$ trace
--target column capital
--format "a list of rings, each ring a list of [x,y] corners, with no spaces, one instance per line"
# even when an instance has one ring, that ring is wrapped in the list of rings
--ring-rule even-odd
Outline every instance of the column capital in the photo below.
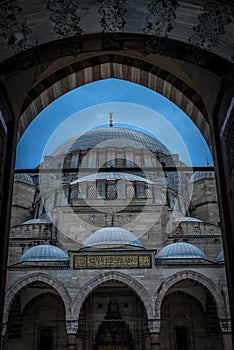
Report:
[[[160,333],[161,323],[160,319],[149,319],[148,322],[148,327],[150,334],[155,334],[155,333],[159,334]]]
[[[222,333],[232,333],[232,328],[231,319],[220,319],[219,321],[220,329]]]
[[[66,330],[68,335],[71,334],[76,334],[78,329],[78,320],[74,319],[76,320],[66,320]]]

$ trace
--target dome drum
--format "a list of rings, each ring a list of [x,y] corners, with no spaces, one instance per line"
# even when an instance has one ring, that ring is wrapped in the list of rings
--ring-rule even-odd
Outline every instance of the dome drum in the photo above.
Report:
[[[86,198],[91,199],[101,199],[105,200],[124,199],[139,199],[158,198],[158,192],[154,185],[154,183],[150,180],[137,175],[128,173],[116,172],[111,173],[107,172],[108,173],[102,173],[92,174],[81,178],[71,182],[70,197],[71,201],[78,199],[82,199]],[[153,193],[157,191],[157,195]]]

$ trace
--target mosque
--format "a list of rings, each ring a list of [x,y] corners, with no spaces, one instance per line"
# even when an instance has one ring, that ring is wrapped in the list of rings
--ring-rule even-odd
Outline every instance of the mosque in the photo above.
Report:
[[[4,316],[4,349],[31,350],[73,349],[82,350],[196,350],[211,350],[232,349],[231,338],[230,315],[215,177],[214,172],[207,165],[207,171],[193,171],[184,164],[176,154],[172,154],[158,139],[139,130],[114,126],[111,113],[109,126],[93,129],[71,138],[59,146],[50,156],[46,156],[35,173],[15,173],[13,195]]]

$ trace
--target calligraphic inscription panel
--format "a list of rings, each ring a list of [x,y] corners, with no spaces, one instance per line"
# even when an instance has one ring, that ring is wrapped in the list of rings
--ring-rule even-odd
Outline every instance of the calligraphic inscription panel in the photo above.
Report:
[[[73,268],[76,269],[96,269],[117,268],[123,269],[136,268],[151,268],[152,264],[151,263],[151,255],[150,254],[146,255],[74,255]]]

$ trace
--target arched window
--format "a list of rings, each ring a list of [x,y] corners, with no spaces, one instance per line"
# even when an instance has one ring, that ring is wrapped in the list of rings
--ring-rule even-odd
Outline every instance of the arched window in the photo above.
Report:
[[[107,199],[112,199],[112,200],[117,198],[117,195],[116,184],[108,184],[107,187]]]

